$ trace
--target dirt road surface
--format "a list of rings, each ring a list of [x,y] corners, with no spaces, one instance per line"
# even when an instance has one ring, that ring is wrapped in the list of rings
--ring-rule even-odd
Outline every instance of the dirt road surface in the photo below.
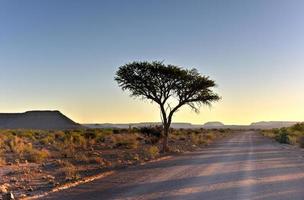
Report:
[[[122,200],[141,200],[145,199],[154,200],[158,200],[162,199],[169,200],[267,200],[304,200],[304,162],[303,153],[298,149],[279,144],[252,131],[236,133],[232,138],[227,138],[210,146],[198,152],[188,153],[170,159],[155,163],[151,163],[144,166],[138,166],[122,170],[111,176],[86,184],[60,192],[52,194],[42,199],[75,200],[105,200],[109,199]]]

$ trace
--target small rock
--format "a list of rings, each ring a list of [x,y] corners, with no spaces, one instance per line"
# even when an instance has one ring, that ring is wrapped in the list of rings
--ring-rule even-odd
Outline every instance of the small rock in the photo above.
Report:
[[[46,179],[53,180],[55,179],[55,177],[51,175],[47,175],[46,177],[48,178]]]
[[[27,190],[27,191],[32,192],[33,190],[34,189],[30,186]]]
[[[65,182],[69,182],[73,180],[73,178],[71,177],[67,177],[66,179],[65,177]]]
[[[22,194],[21,193],[20,198],[24,198],[28,195],[26,194]]]

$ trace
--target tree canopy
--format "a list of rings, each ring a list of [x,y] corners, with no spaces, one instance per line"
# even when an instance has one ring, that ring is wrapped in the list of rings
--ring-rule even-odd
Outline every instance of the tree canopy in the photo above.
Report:
[[[173,115],[178,109],[184,105],[187,105],[196,112],[199,112],[201,105],[211,105],[211,103],[219,100],[220,98],[217,94],[212,91],[212,88],[216,86],[215,82],[207,76],[203,76],[195,69],[184,69],[178,66],[172,65],[166,65],[162,62],[156,61],[152,62],[148,62],[134,62],[126,64],[120,67],[116,74],[115,80],[116,80],[121,88],[130,92],[132,96],[150,100],[157,103],[160,107],[164,127],[165,131],[165,135],[168,135],[168,131],[171,124]]]

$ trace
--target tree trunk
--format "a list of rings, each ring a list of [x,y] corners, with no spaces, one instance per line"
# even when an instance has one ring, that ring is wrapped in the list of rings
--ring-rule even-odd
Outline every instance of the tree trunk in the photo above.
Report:
[[[164,127],[163,142],[162,152],[164,153],[168,151],[168,141],[169,129],[168,125],[165,125]]]

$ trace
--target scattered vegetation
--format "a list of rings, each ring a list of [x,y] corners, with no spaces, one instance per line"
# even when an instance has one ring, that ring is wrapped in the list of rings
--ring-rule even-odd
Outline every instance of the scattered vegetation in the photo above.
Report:
[[[263,129],[262,134],[268,137],[272,138],[281,143],[296,145],[300,146],[300,147],[304,148],[304,123],[299,123],[295,125],[287,128],[276,129],[268,130],[264,130]]]
[[[97,129],[53,131],[19,130],[0,130],[0,156],[2,165],[7,160],[12,163],[18,160],[18,162],[26,161],[40,164],[49,159],[68,159],[85,163],[103,163],[102,155],[91,153],[96,150],[115,149],[120,149],[123,151],[132,151],[144,149],[151,159],[158,156],[159,152],[163,129],[159,126],[154,127],[149,127],[122,129]],[[208,144],[214,140],[218,136],[222,136],[232,131],[228,130],[180,129],[170,129],[171,134],[170,139],[171,143],[189,143],[197,145]],[[286,142],[291,141],[291,133],[289,129],[283,130],[276,130],[275,133],[279,141]],[[298,125],[291,130],[298,132],[297,135],[302,131],[302,126]],[[300,142],[302,138],[296,141]]]
[[[29,193],[37,188],[55,187],[70,181],[74,181],[82,177],[93,175],[99,172],[122,166],[132,165],[160,157],[161,155],[162,144],[161,140],[163,131],[162,127],[155,127],[131,128],[127,129],[93,129],[71,130],[46,131],[28,130],[0,130],[0,169],[5,169],[6,173],[0,178],[0,186],[6,183],[10,183],[11,190]],[[217,138],[230,134],[231,130],[178,129],[170,129],[170,136],[168,140],[171,152],[176,152],[191,151],[196,149],[200,146],[209,144]],[[24,184],[24,188],[19,186]]]

